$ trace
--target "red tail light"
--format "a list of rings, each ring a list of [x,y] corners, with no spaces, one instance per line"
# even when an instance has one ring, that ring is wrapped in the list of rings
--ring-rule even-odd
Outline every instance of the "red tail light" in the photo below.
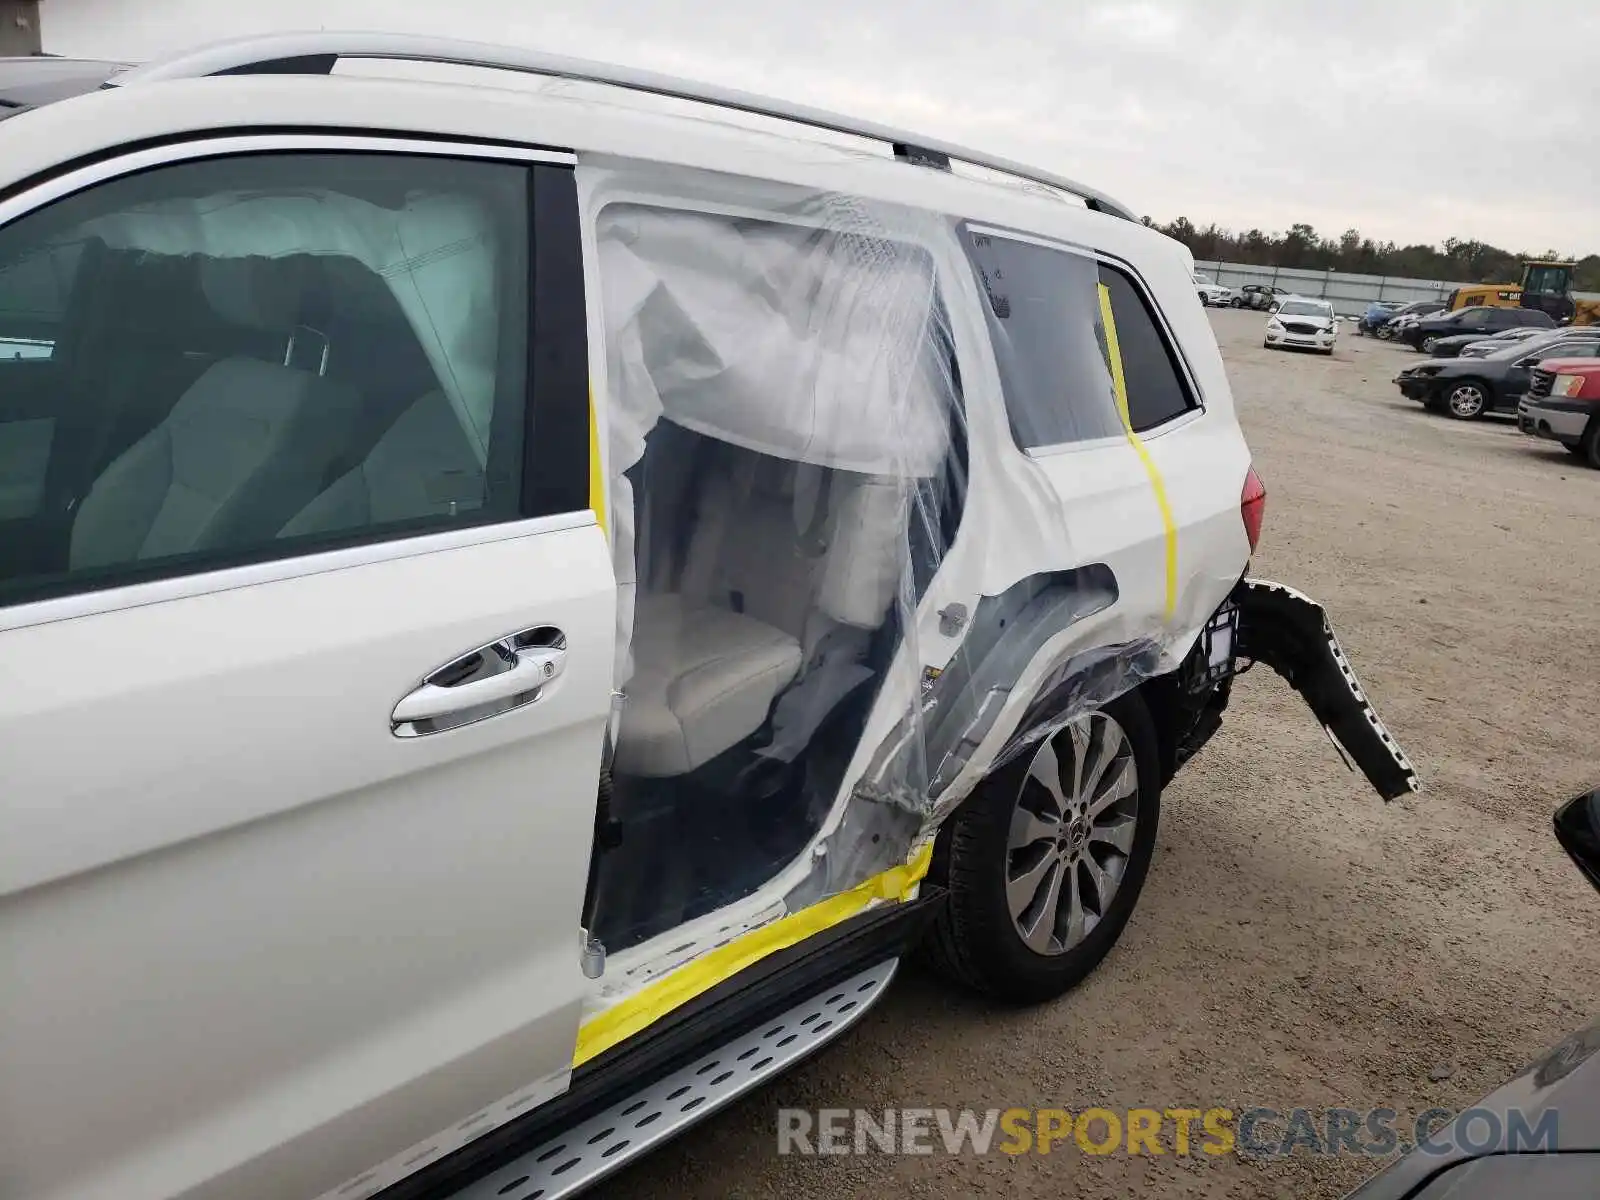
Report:
[[[1259,542],[1264,515],[1267,490],[1252,465],[1248,470],[1241,494],[1241,515],[1252,554],[1256,549]]]

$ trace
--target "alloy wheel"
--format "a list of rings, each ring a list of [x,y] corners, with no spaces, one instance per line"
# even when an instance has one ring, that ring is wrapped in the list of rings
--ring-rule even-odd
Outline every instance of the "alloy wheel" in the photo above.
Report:
[[[1108,912],[1123,878],[1133,846],[1138,817],[1139,780],[1137,763],[1130,740],[1120,724],[1105,713],[1096,712],[1077,719],[1040,744],[1018,789],[1008,840],[1006,882],[1008,907],[1020,937],[1034,952],[1049,956],[1064,954],[1082,942]]]
[[[1486,404],[1486,397],[1482,388],[1475,384],[1461,384],[1450,390],[1447,401],[1449,410],[1454,417],[1465,419],[1477,417],[1483,410]]]

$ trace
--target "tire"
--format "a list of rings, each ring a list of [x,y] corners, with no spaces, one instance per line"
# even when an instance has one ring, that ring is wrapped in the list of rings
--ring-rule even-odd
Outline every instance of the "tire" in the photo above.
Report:
[[[1394,335],[1394,331],[1387,326],[1382,326],[1375,332],[1379,340],[1388,341],[1393,339]]]
[[[1208,296],[1204,293],[1197,293],[1200,302],[1203,307],[1209,307],[1210,303]]]
[[[1591,418],[1576,450],[1582,460],[1591,468],[1600,470],[1600,418]]]
[[[1264,349],[1272,349],[1271,343],[1264,339],[1262,345]]]
[[[1419,348],[1422,352],[1431,354],[1434,347],[1440,339],[1440,335],[1430,334],[1422,338]]]
[[[1441,390],[1445,410],[1452,418],[1460,420],[1476,420],[1491,408],[1492,393],[1488,385],[1477,379],[1463,379],[1444,385]]]
[[[1236,309],[1240,309],[1244,307],[1244,303],[1242,299],[1234,296],[1229,302],[1229,307]]]
[[[1149,867],[1159,821],[1161,787],[1155,730],[1147,708],[1137,692],[1130,692],[1071,724],[990,778],[950,819],[940,838],[946,839],[943,880],[949,894],[921,949],[926,962],[957,984],[1007,1003],[1030,1004],[1058,998],[1088,976],[1116,943],[1136,904]],[[1071,827],[1047,818],[1065,800],[1070,812],[1075,762],[1101,763],[1109,749],[1111,757],[1088,792],[1102,803],[1100,817],[1087,825],[1080,815]],[[1076,878],[1077,915],[1060,889]],[[1060,787],[1054,792],[1042,782],[1053,770]],[[1012,898],[1028,898],[1020,915],[1014,915]],[[1022,930],[1031,918],[1034,930],[1032,946]],[[1061,905],[1052,909],[1048,901],[1053,886]],[[1093,881],[1104,880],[1109,904]]]

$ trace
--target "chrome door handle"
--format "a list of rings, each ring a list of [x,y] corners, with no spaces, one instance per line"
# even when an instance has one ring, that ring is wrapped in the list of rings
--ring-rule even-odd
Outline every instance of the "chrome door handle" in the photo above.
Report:
[[[392,732],[407,737],[450,729],[530,703],[565,671],[566,643],[560,632],[548,627],[535,627],[494,642],[457,659],[429,675],[421,685],[397,702],[391,717]],[[419,722],[428,722],[428,728],[417,728]]]

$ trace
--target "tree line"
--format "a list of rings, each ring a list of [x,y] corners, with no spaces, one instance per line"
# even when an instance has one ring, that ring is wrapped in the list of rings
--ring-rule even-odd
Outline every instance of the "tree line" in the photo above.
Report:
[[[1143,222],[1184,243],[1198,259],[1277,267],[1335,271],[1458,282],[1520,282],[1524,259],[1573,260],[1574,256],[1548,249],[1537,255],[1510,251],[1476,240],[1446,239],[1441,246],[1373,241],[1352,227],[1336,238],[1324,237],[1308,224],[1295,224],[1283,235],[1254,229],[1239,234],[1212,223],[1201,229],[1182,216],[1163,226],[1146,217]],[[1600,291],[1600,253],[1578,258],[1573,287],[1579,291]]]

